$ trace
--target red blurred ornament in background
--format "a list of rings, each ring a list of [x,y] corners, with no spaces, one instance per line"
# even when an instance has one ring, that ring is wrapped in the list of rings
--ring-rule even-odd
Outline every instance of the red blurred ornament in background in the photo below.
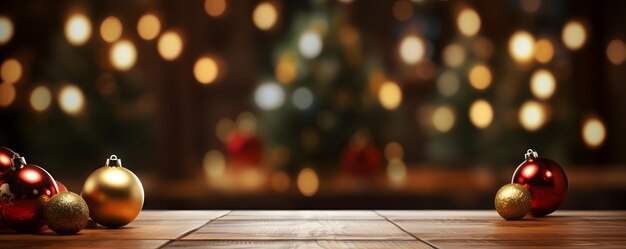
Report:
[[[226,141],[226,148],[228,157],[229,165],[238,166],[260,166],[262,158],[262,144],[260,140],[256,135],[252,134],[248,134],[244,132],[238,131],[233,131],[228,137]]]
[[[66,186],[61,182],[60,181],[56,181],[56,182],[58,189],[58,193],[64,192],[68,192],[68,190]]]
[[[343,170],[352,175],[357,176],[362,176],[367,177],[375,175],[380,168],[381,164],[381,152],[374,144],[368,144],[363,146],[348,145],[343,151],[341,157],[341,163]]]
[[[15,152],[10,149],[3,147],[0,146],[0,176],[2,176],[3,172],[9,168],[10,168],[11,163],[11,159],[15,154]]]
[[[512,178],[512,183],[519,183],[526,187],[531,193],[531,207],[530,212],[535,216],[545,216],[557,210],[564,200],[568,189],[568,182],[566,174],[559,164],[552,160],[547,158],[539,157],[537,152],[529,149],[525,155],[525,161],[520,164],[516,170]]]
[[[36,232],[41,230],[45,225],[43,214],[43,205],[48,198],[58,193],[58,188],[56,183],[50,174],[40,167],[32,164],[27,164],[24,158],[16,154],[11,161],[12,165],[2,176],[3,182],[0,186],[0,199],[1,219],[7,227],[20,232]]]

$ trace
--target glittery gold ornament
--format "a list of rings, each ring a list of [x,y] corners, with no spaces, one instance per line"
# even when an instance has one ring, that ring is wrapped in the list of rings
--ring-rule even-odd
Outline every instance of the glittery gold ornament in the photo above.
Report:
[[[61,234],[75,234],[85,227],[89,218],[89,211],[86,202],[78,195],[72,192],[63,192],[55,195],[46,202],[43,211],[45,221],[49,228],[55,232]]]
[[[515,183],[510,183],[500,188],[495,197],[494,205],[497,211],[500,216],[507,220],[517,220],[523,218],[529,211],[531,207],[531,194],[523,185]]]
[[[81,194],[88,206],[91,219],[100,224],[107,227],[121,227],[126,225],[133,221],[141,211],[144,200],[144,191],[141,182],[135,174],[121,165],[121,160],[113,154],[106,162],[105,166],[93,172],[87,179],[85,183]]]

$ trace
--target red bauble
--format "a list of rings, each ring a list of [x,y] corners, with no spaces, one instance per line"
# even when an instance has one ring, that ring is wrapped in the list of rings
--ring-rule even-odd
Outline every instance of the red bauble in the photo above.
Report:
[[[260,140],[257,136],[250,134],[246,134],[242,132],[234,131],[228,138],[226,142],[226,146],[229,163],[229,165],[238,166],[258,166],[261,164],[262,154],[262,144]]]
[[[68,190],[66,186],[61,182],[57,180],[56,182],[58,189],[58,193],[64,192],[68,192]]]
[[[0,176],[2,176],[3,172],[9,168],[11,164],[11,159],[15,154],[15,152],[10,149],[3,147],[0,146]]]
[[[531,207],[530,212],[535,216],[545,216],[557,210],[564,200],[568,189],[568,182],[566,174],[559,164],[552,160],[538,156],[538,153],[529,149],[525,156],[526,160],[519,165],[512,178],[512,182],[524,185],[531,193]]]
[[[43,205],[48,198],[58,193],[58,188],[55,181],[50,174],[40,167],[32,164],[26,164],[25,159],[16,155],[12,160],[12,165],[2,176],[3,182],[0,188],[0,199],[1,219],[6,226],[14,230],[21,232],[36,232],[41,230],[45,225],[43,214]]]
[[[381,152],[374,144],[368,144],[363,147],[352,145],[348,145],[343,151],[341,157],[341,164],[344,171],[352,175],[357,176],[365,176],[367,177],[375,175],[380,168],[381,164]]]

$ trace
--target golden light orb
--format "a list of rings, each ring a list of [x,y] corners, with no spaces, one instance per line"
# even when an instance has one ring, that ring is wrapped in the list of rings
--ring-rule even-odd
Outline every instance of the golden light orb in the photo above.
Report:
[[[470,107],[469,111],[469,115],[471,123],[476,127],[482,129],[486,128],[492,123],[494,114],[493,109],[490,103],[485,100],[481,99],[474,101]]]
[[[402,60],[407,64],[413,65],[417,63],[422,60],[425,55],[425,45],[422,39],[417,36],[413,35],[409,35],[404,37],[401,42],[399,48],[399,53]]]
[[[65,24],[65,36],[69,43],[73,45],[80,46],[86,43],[89,38],[90,38],[92,30],[91,23],[89,19],[83,14],[77,13],[79,14],[74,14],[70,16],[67,20]]]
[[[457,92],[460,87],[460,81],[459,77],[454,71],[450,70],[446,71],[444,71],[438,78],[436,83],[439,93],[445,96],[452,96]]]
[[[204,8],[206,12],[209,16],[217,17],[223,14],[226,10],[227,6],[226,0],[205,0],[204,4]]]
[[[443,133],[447,132],[454,126],[455,122],[455,114],[453,109],[449,106],[444,105],[436,108],[432,114],[432,124],[434,128],[438,131]]]
[[[595,117],[592,117],[585,120],[582,129],[581,133],[584,143],[590,148],[594,149],[600,147],[604,142],[606,138],[606,128],[603,122],[599,119]]]
[[[580,22],[576,21],[568,21],[565,25],[562,31],[561,37],[564,44],[568,49],[573,50],[577,50],[581,48],[585,43],[587,34],[584,26]]]
[[[64,112],[68,114],[73,115],[79,114],[82,110],[84,105],[84,96],[82,91],[77,86],[73,85],[65,85],[60,91],[58,97],[58,102],[61,108]]]
[[[542,127],[545,123],[547,119],[545,108],[539,103],[531,100],[532,101],[527,101],[521,106],[518,114],[518,118],[520,123],[525,130],[530,131],[535,131]]]
[[[167,31],[161,35],[158,41],[158,49],[160,56],[166,60],[171,61],[177,59],[181,53],[183,48],[183,43],[182,39],[178,33],[174,31]]]
[[[14,86],[15,85],[4,83],[0,83],[0,107],[7,107],[11,105],[14,101],[16,97],[16,90]]]
[[[399,143],[395,142],[389,142],[385,147],[384,152],[386,160],[391,161],[389,160],[398,159],[402,159],[404,155],[404,152],[403,148]]]
[[[444,63],[449,67],[454,68],[459,66],[463,64],[465,60],[466,56],[466,53],[462,46],[458,44],[454,43],[447,46],[445,48],[442,55]]]
[[[103,40],[109,43],[111,43],[117,41],[121,36],[123,29],[122,23],[121,22],[118,18],[113,16],[108,16],[110,17],[105,18],[101,24],[100,29],[100,33]]]
[[[407,171],[406,164],[400,159],[392,159],[394,160],[390,160],[387,166],[387,175],[391,183],[395,185],[399,185],[405,182]]]
[[[202,57],[197,60],[195,64],[193,69],[194,75],[197,81],[203,84],[209,84],[214,82],[217,78],[219,74],[219,68],[217,62],[213,58],[206,56],[208,57]]]
[[[203,161],[203,165],[204,171],[208,179],[215,179],[221,177],[224,173],[226,169],[226,161],[224,156],[221,151],[213,150],[209,150],[204,156]]]
[[[113,66],[120,71],[124,71],[128,70],[133,67],[136,61],[137,57],[137,52],[135,47],[132,42],[126,40],[122,40],[115,43],[112,47],[110,53],[110,59]]]
[[[0,44],[5,44],[9,42],[13,36],[14,31],[14,27],[12,22],[8,17],[4,16],[0,16]]]
[[[535,48],[534,50],[535,41],[533,36],[529,33],[525,31],[518,31],[512,35],[509,41],[508,48],[510,54],[515,61],[523,63],[529,61],[533,57]]]
[[[21,79],[23,72],[22,66],[20,62],[16,59],[12,58],[10,58],[6,60],[0,66],[0,76],[3,82],[5,83],[12,84],[17,82]]]
[[[297,77],[298,69],[296,56],[290,52],[284,52],[278,59],[276,65],[275,72],[275,76],[278,81],[284,84],[291,84]]]
[[[398,21],[402,22],[407,21],[412,17],[414,12],[414,8],[412,3],[406,0],[399,0],[394,3],[394,4],[392,8],[392,13],[395,19]]]
[[[623,63],[626,59],[626,45],[623,41],[618,39],[613,39],[608,45],[606,50],[606,54],[608,59],[611,63],[615,65],[619,65]]]
[[[394,82],[390,81],[386,81],[380,86],[378,97],[379,97],[379,101],[384,108],[388,110],[393,110],[397,108],[401,104],[402,98],[402,93],[400,87]]]
[[[30,102],[31,106],[34,110],[39,112],[44,111],[50,106],[52,99],[52,95],[49,89],[45,86],[37,86],[32,92],[30,96]]]
[[[481,26],[481,21],[479,16],[477,12],[473,9],[469,8],[464,8],[459,14],[457,18],[457,26],[459,30],[463,35],[468,36],[472,36],[476,35],[479,31]]]
[[[530,87],[531,91],[536,98],[543,99],[547,99],[551,97],[554,93],[556,88],[556,82],[555,78],[551,72],[547,70],[543,69],[539,69],[531,75]]]
[[[544,64],[549,62],[553,59],[554,55],[554,48],[551,42],[547,39],[541,39],[536,42],[535,47],[535,59],[539,62]]]
[[[159,19],[156,15],[152,14],[144,14],[139,20],[137,26],[137,30],[140,37],[145,40],[151,40],[157,37],[160,32],[161,26],[160,20]]]
[[[468,76],[471,86],[478,90],[483,90],[489,87],[491,83],[492,79],[492,75],[491,72],[488,67],[482,64],[478,64],[478,65],[473,66],[470,71]]]
[[[297,186],[301,194],[307,197],[311,197],[317,193],[319,186],[319,179],[317,173],[313,169],[309,168],[303,168],[299,173],[297,177]]]
[[[277,22],[278,18],[278,11],[276,7],[273,3],[269,2],[261,2],[254,9],[252,18],[254,23],[256,27],[264,31],[267,31],[273,28]]]

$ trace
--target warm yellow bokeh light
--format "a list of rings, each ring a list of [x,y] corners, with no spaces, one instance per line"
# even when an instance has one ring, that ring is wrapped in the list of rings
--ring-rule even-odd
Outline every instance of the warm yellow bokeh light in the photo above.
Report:
[[[394,159],[389,162],[389,163],[387,167],[387,175],[391,183],[396,185],[404,183],[406,176],[407,172],[406,165],[402,160],[398,159]]]
[[[121,22],[118,18],[113,16],[108,16],[110,17],[105,18],[101,24],[100,29],[100,33],[103,40],[110,43],[117,41],[121,36],[123,29],[122,23]]]
[[[384,150],[385,158],[389,161],[395,159],[403,159],[404,154],[404,150],[402,146],[399,143],[395,142],[391,142],[386,145]]]
[[[464,63],[466,57],[466,53],[462,46],[458,44],[454,43],[447,46],[446,47],[443,51],[442,57],[445,64],[449,67],[454,68],[459,66]]]
[[[289,52],[284,52],[278,59],[277,64],[275,70],[275,76],[278,81],[285,84],[290,84],[296,79],[298,71],[297,62],[297,58],[293,53]]]
[[[17,82],[21,79],[23,71],[22,66],[18,60],[13,58],[8,58],[10,59],[5,60],[0,67],[0,76],[2,80],[2,82],[12,84]]]
[[[5,16],[0,16],[0,44],[5,44],[9,42],[13,36],[14,30],[13,24],[9,18]]]
[[[450,70],[443,72],[438,78],[436,83],[439,93],[445,96],[451,96],[455,94],[458,90],[460,87],[460,80],[458,76],[454,71]]]
[[[85,44],[91,35],[92,29],[90,20],[83,14],[72,14],[67,20],[65,24],[65,36],[69,43],[78,46]]]
[[[409,20],[413,15],[414,11],[413,7],[414,8],[412,3],[406,0],[399,0],[394,3],[394,4],[392,8],[392,13],[394,17],[397,21],[401,21],[401,22]]]
[[[542,127],[545,124],[547,117],[545,109],[541,104],[535,101],[527,101],[521,106],[519,111],[518,116],[519,121],[523,128],[529,131],[535,131]]]
[[[405,63],[413,65],[422,60],[425,54],[425,47],[424,43],[422,39],[414,35],[409,35],[404,37],[401,42],[399,48],[399,53],[401,58]]]
[[[402,93],[400,88],[395,82],[387,81],[382,84],[379,90],[379,95],[378,93],[379,100],[381,104],[385,109],[389,110],[393,110],[397,108],[401,104],[402,98]]]
[[[470,107],[469,114],[470,120],[474,126],[481,129],[486,128],[492,123],[494,114],[493,109],[490,103],[485,100],[480,99],[475,101]]]
[[[530,87],[531,91],[536,98],[543,99],[548,99],[553,95],[556,88],[556,81],[553,75],[550,71],[543,69],[539,69],[531,75]]]
[[[535,41],[533,36],[529,33],[525,31],[518,31],[511,36],[508,46],[509,52],[513,59],[518,62],[527,62],[533,57],[535,48],[534,50]]]
[[[209,84],[214,82],[217,78],[219,74],[219,69],[218,65],[214,59],[210,57],[202,57],[197,60],[194,66],[193,72],[195,77],[197,81],[203,84]]]
[[[50,106],[52,99],[52,95],[50,91],[47,87],[43,86],[37,86],[32,92],[30,96],[30,103],[32,108],[37,111],[44,111]]]
[[[112,47],[110,53],[110,59],[113,66],[117,69],[121,71],[125,71],[133,67],[136,61],[137,56],[137,52],[135,46],[130,41],[126,40],[122,40],[115,43]]]
[[[297,179],[297,185],[299,190],[302,195],[309,197],[315,195],[318,190],[319,186],[319,179],[317,173],[313,169],[309,168],[303,168],[299,173]]]
[[[481,25],[481,21],[479,16],[477,12],[473,9],[469,8],[464,8],[459,14],[457,18],[457,26],[459,30],[463,35],[468,36],[473,36],[477,34],[480,29]]]
[[[447,132],[454,126],[455,122],[455,114],[453,109],[449,106],[440,106],[433,111],[432,116],[432,124],[434,128],[438,131],[443,133]]]
[[[11,105],[14,101],[16,97],[16,91],[15,87],[11,84],[5,83],[0,83],[0,107],[7,107]]]
[[[535,58],[538,62],[543,63],[547,63],[551,61],[554,56],[554,48],[551,42],[547,39],[541,39],[536,42],[535,47]]]
[[[606,54],[608,59],[611,63],[615,65],[619,65],[623,63],[626,59],[626,45],[623,41],[618,39],[613,39],[608,45],[606,50]]]
[[[586,40],[586,35],[587,37],[586,31],[584,27],[580,22],[576,21],[570,21],[565,24],[561,36],[563,42],[566,47],[571,50],[577,50],[581,48],[584,44]]]
[[[226,10],[227,6],[226,0],[205,0],[204,4],[204,8],[206,12],[209,16],[217,17],[223,14]]]
[[[82,110],[84,105],[84,96],[81,90],[77,87],[73,85],[65,85],[60,91],[58,95],[58,102],[61,108],[64,112],[68,114],[73,115],[79,114]]]
[[[267,2],[262,2],[256,6],[253,12],[253,21],[257,28],[264,30],[268,30],[272,29],[275,25],[278,19],[278,12],[276,8],[273,3]]]
[[[208,179],[213,179],[220,178],[224,174],[226,167],[226,162],[225,158],[221,152],[216,150],[211,150],[204,155],[203,161],[203,165],[204,171]]]
[[[156,15],[152,14],[144,14],[139,20],[137,26],[137,30],[140,37],[145,40],[151,40],[157,37],[160,32],[161,26],[161,25],[160,21]]]
[[[483,90],[489,87],[491,83],[492,80],[492,76],[491,72],[488,67],[482,64],[480,64],[471,68],[471,69],[468,76],[471,86],[478,90]]]
[[[163,33],[159,39],[158,44],[158,50],[160,55],[166,60],[171,61],[176,59],[181,54],[183,47],[183,43],[182,39],[179,34],[173,31],[169,31],[164,33]]]
[[[597,148],[601,146],[604,142],[606,138],[606,130],[605,126],[601,120],[597,118],[593,117],[586,120],[583,125],[582,130],[582,138],[586,145],[590,148]]]

